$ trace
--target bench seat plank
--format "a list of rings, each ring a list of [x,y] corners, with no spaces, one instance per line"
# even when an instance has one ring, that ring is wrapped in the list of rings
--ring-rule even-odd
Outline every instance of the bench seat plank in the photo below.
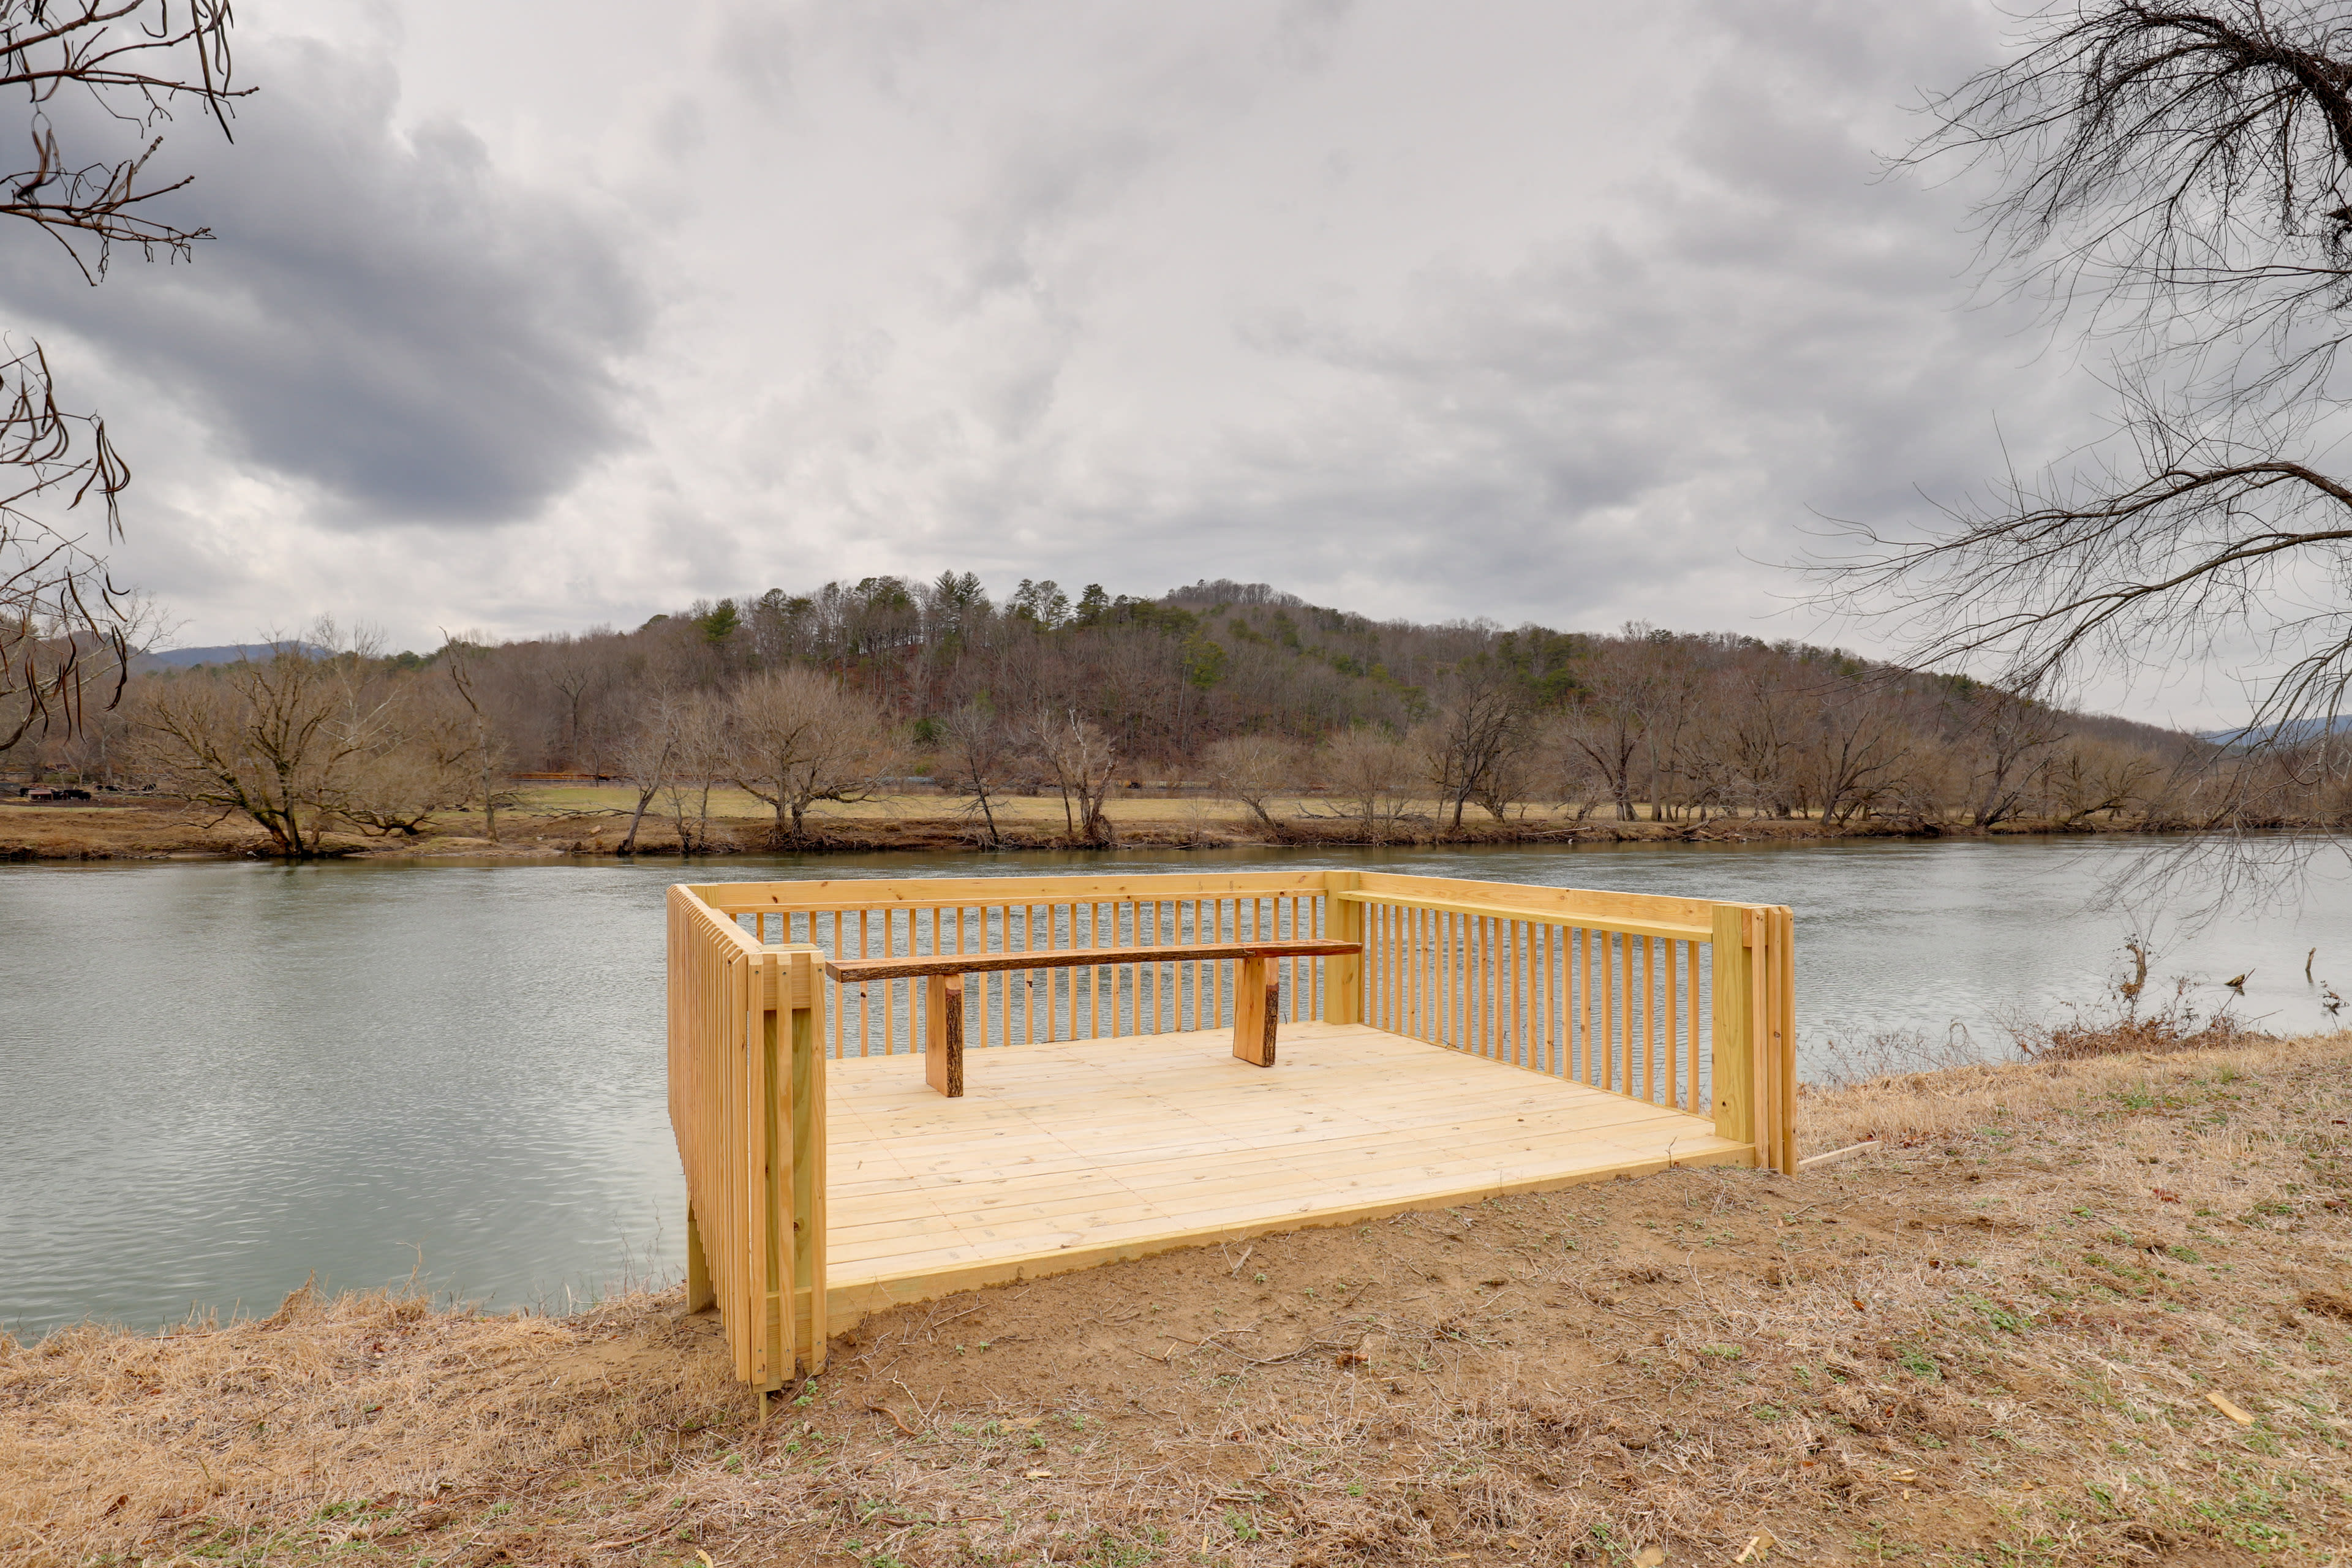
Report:
[[[1096,947],[924,955],[824,961],[823,967],[827,976],[844,983],[1056,967],[1345,955],[1360,952],[1361,943],[1350,942],[1305,940],[1136,947]]]

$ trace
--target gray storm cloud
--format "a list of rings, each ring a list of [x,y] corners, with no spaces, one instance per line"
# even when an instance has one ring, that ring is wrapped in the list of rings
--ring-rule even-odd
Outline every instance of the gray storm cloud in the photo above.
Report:
[[[329,608],[422,640],[444,624],[515,634],[643,618],[697,598],[871,574],[968,570],[1150,592],[1206,574],[1260,580],[1372,614],[1804,633],[1786,562],[1824,515],[1899,522],[2014,460],[2029,468],[2095,435],[2105,390],[2030,331],[2030,309],[1969,306],[1969,186],[1884,173],[1920,124],[1901,107],[1999,56],[1999,17],[1975,0],[1671,0],[1654,8],[1573,7],[1536,0],[1444,10],[1397,1],[1125,7],[1038,0],[963,8],[876,0],[682,5],[656,52],[612,50],[643,18],[620,0],[482,12],[455,0],[398,0],[398,27],[252,44],[239,69],[258,86],[229,148],[195,126],[175,130],[167,158],[200,174],[187,208],[221,234],[192,268],[124,264],[96,291],[24,237],[0,236],[0,323],[64,334],[142,467],[126,566],[214,643]]]
[[[448,121],[396,128],[397,82],[384,64],[356,61],[320,44],[291,40],[240,51],[239,70],[263,90],[239,106],[234,146],[200,123],[171,127],[164,163],[196,178],[173,209],[215,231],[190,263],[163,265],[119,256],[105,282],[92,289],[37,235],[0,236],[0,307],[16,326],[63,326],[127,378],[200,423],[236,458],[310,487],[319,521],[347,527],[380,522],[499,523],[529,515],[632,433],[613,365],[643,343],[652,306],[616,234],[562,193],[535,189],[499,172],[475,134]]]

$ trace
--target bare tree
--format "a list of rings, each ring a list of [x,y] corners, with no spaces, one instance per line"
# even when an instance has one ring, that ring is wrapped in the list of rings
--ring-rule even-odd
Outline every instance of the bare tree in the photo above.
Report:
[[[709,803],[713,788],[731,774],[735,760],[734,741],[728,729],[728,712],[712,695],[697,691],[676,698],[670,718],[675,747],[665,790],[669,800],[681,855],[708,851],[710,846]],[[694,806],[694,827],[688,825],[688,802],[691,797]]]
[[[587,752],[583,719],[591,700],[611,682],[610,634],[593,633],[582,636],[560,635],[549,640],[547,682],[562,700],[560,751],[565,764],[577,770]]]
[[[1296,788],[1299,763],[1297,745],[1278,736],[1257,733],[1232,737],[1212,743],[1204,752],[1204,768],[1211,785],[1225,797],[1247,805],[1265,827],[1279,836],[1281,828],[1266,809],[1266,801]]]
[[[1618,820],[1632,820],[1636,814],[1633,803],[1633,765],[1643,752],[1652,722],[1652,671],[1638,661],[1622,657],[1605,658],[1591,678],[1584,699],[1571,713],[1567,734],[1570,742],[1582,752],[1612,802]]]
[[[2116,342],[2125,402],[2116,440],[2039,477],[2004,479],[1983,502],[1952,505],[1929,529],[1908,534],[1854,525],[1850,551],[1823,559],[1830,603],[1902,624],[1915,662],[1985,667],[2011,691],[2046,695],[2088,668],[2132,668],[2212,658],[2236,663],[2251,694],[2250,744],[2335,724],[2352,679],[2352,610],[2340,587],[2352,572],[2352,488],[2312,457],[2341,435],[2347,403],[2335,373],[2352,312],[2352,40],[2338,5],[2243,0],[2159,7],[2127,0],[2091,0],[2038,17],[2021,52],[1935,102],[1939,124],[1912,158],[1959,157],[1990,164],[2001,184],[1985,208],[1990,278],[2044,293],[2053,312]]]
[[[1412,748],[1384,731],[1370,727],[1357,727],[1333,736],[1314,762],[1333,794],[1349,804],[1355,816],[1376,840],[1382,839],[1411,807],[1410,789],[1420,761]]]
[[[2145,753],[2094,741],[2067,747],[2054,760],[2047,773],[2048,785],[2058,809],[2056,816],[2061,826],[2072,826],[2105,811],[2112,815],[2146,801],[2161,776],[2157,763]]]
[[[1054,780],[1065,807],[1066,836],[1071,843],[1108,847],[1116,837],[1103,807],[1116,762],[1115,750],[1098,726],[1072,709],[1047,708],[1034,713],[1028,726],[1031,742]]]
[[[1008,725],[983,698],[962,704],[936,721],[940,757],[945,767],[943,781],[947,787],[964,797],[966,813],[977,813],[984,825],[986,847],[999,849],[1003,842],[994,813],[1001,795],[1009,788],[1020,752]]]
[[[1979,688],[1974,693],[1964,746],[1973,771],[1971,781],[1971,823],[1978,826],[1990,826],[2020,814],[2054,749],[2067,738],[2058,715],[2045,704],[1998,688]]]
[[[444,631],[445,642],[439,657],[453,688],[470,715],[473,738],[471,752],[478,781],[478,795],[484,813],[486,837],[493,844],[499,842],[496,814],[503,797],[496,781],[501,761],[501,745],[477,690],[488,641],[478,635],[452,637]]]
[[[681,728],[678,700],[673,696],[659,695],[639,711],[635,724],[625,732],[615,751],[615,760],[621,777],[635,793],[628,828],[616,852],[623,855],[633,854],[647,807],[672,781],[677,765]]]
[[[117,244],[184,258],[209,230],[183,227],[150,205],[189,184],[152,178],[148,167],[163,143],[159,127],[184,107],[212,118],[226,135],[232,100],[249,90],[231,87],[227,3],[218,0],[0,0],[0,86],[19,91],[29,109],[33,165],[0,180],[0,216],[33,222],[57,239],[87,280],[102,279]],[[46,353],[35,343],[0,357],[0,748],[3,753],[29,735],[75,729],[93,682],[105,705],[120,700],[127,676],[134,619],[125,595],[105,570],[105,552],[121,535],[118,499],[131,478],[99,416],[61,412]],[[122,133],[131,142],[91,161],[65,139]]]
[[[851,803],[873,797],[899,756],[886,717],[877,705],[806,666],[789,666],[747,679],[731,695],[729,718],[733,742],[730,773],[736,783],[773,809],[778,842],[804,842],[806,811],[818,801]]]
[[[176,794],[225,817],[242,815],[264,830],[282,855],[303,858],[320,854],[327,826],[345,810],[360,763],[384,743],[392,700],[365,679],[370,660],[364,651],[316,651],[302,639],[276,639],[263,657],[150,683],[137,718],[146,763]]]
[[[396,679],[356,669],[346,698],[347,721],[364,722],[373,712],[366,744],[353,753],[345,783],[338,792],[337,815],[363,831],[382,837],[421,837],[436,813],[465,805],[474,795],[479,739],[469,709],[440,682],[416,676]]]
[[[1845,822],[1867,811],[1887,790],[1912,747],[1913,734],[1901,711],[1899,695],[1880,687],[1855,680],[1841,683],[1845,689],[1834,695],[1824,694],[1811,710],[1798,733],[1797,763],[1807,775],[1823,823]]]
[[[1510,670],[1484,652],[1457,667],[1448,693],[1430,721],[1416,731],[1414,738],[1423,756],[1423,769],[1444,809],[1450,809],[1454,827],[1460,828],[1466,803],[1477,798],[1497,820],[1503,816],[1503,779],[1529,741],[1527,698]]]

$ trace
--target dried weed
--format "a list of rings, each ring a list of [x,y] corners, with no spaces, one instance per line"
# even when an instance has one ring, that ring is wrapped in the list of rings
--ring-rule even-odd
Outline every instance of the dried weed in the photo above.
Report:
[[[665,1297],[633,1297],[576,1319],[487,1319],[387,1298],[294,1299],[272,1320],[144,1337],[84,1328],[0,1352],[0,1558],[29,1568],[95,1562],[698,1563],[1305,1563],[1727,1562],[1758,1542],[1778,1562],[2328,1563],[2352,1535],[2347,1359],[2352,1356],[2352,1132],[2341,1037],[1885,1079],[1802,1100],[1808,1149],[1880,1138],[1882,1152],[1799,1177],[1694,1171],[1256,1241],[1244,1270],[1213,1248],[896,1310],[841,1338],[827,1374],[778,1401],[763,1426],[726,1377],[715,1327]]]

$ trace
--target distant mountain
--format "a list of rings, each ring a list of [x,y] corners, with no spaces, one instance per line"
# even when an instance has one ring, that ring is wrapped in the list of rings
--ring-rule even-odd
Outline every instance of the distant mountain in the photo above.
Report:
[[[279,648],[297,648],[313,658],[330,657],[331,650],[320,646],[296,643],[278,644],[260,643],[252,645],[222,645],[148,652],[134,660],[133,668],[177,668],[238,663],[256,657],[267,657]]]
[[[2290,721],[2278,724],[2198,732],[2198,739],[2223,746],[2244,746],[2273,742],[2288,744],[2298,744],[2326,735],[2352,731],[2352,714],[2327,719],[2308,719]]]

